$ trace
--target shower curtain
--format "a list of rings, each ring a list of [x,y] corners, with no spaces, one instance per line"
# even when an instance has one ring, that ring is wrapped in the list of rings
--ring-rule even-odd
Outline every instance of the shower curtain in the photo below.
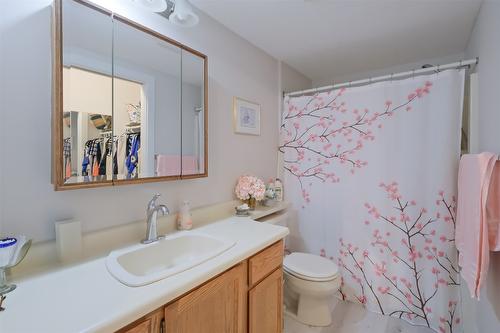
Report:
[[[412,324],[426,326],[438,332],[461,332],[457,255],[454,240],[457,171],[460,154],[460,141],[464,83],[464,70],[450,70],[441,73],[390,82],[383,82],[360,87],[334,90],[307,96],[285,98],[279,150],[283,153],[285,190],[287,200],[292,202],[297,211],[296,225],[291,225],[292,240],[288,245],[291,250],[316,253],[335,261],[343,277],[338,296],[364,305],[367,309],[386,315],[404,319]]]

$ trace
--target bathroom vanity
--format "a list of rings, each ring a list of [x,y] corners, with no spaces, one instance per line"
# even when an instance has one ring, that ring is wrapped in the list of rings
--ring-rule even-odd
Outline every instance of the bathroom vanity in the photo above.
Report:
[[[188,269],[154,282],[136,287],[126,285],[113,276],[106,265],[109,250],[97,257],[76,264],[50,268],[43,272],[18,277],[15,272],[13,280],[19,287],[7,297],[5,311],[0,316],[0,332],[22,332],[135,332],[190,332],[236,332],[282,332],[282,280],[283,240],[288,233],[288,228],[254,221],[249,217],[228,217],[206,224],[187,232],[234,242],[233,246],[216,256]],[[102,242],[93,243],[92,239],[109,239],[108,232],[124,238],[125,231],[116,229],[84,238],[84,242],[93,248]],[[125,248],[137,246],[144,231],[144,221],[125,227],[138,232],[134,237],[134,243],[120,246]],[[25,265],[33,265],[32,259],[28,258]],[[177,231],[167,233],[175,238]],[[162,227],[169,223],[160,221]],[[18,320],[29,316],[30,320]],[[36,247],[31,255],[37,253]]]

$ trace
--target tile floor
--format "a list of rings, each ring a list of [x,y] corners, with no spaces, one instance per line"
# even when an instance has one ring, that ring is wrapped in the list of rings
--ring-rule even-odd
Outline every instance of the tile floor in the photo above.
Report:
[[[312,327],[298,322],[290,316],[285,315],[285,328],[284,333],[375,333],[435,333],[427,327],[417,327],[410,325],[404,321],[399,319],[384,316],[364,310],[360,305],[348,302],[343,302],[339,301],[332,305],[332,318],[333,322],[331,326],[327,327]]]

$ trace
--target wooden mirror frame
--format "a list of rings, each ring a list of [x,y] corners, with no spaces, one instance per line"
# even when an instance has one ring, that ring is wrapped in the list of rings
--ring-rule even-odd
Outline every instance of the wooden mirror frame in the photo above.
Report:
[[[56,191],[117,185],[134,184],[208,177],[208,57],[204,54],[168,37],[106,9],[89,2],[88,0],[71,0],[111,17],[132,27],[155,37],[203,59],[204,63],[204,141],[204,166],[203,173],[187,175],[182,175],[168,176],[159,176],[131,179],[121,179],[65,184],[63,174],[63,74],[63,47],[62,28],[63,24],[62,9],[62,0],[54,0],[53,4],[52,45],[52,130],[51,138],[52,142],[52,183]]]

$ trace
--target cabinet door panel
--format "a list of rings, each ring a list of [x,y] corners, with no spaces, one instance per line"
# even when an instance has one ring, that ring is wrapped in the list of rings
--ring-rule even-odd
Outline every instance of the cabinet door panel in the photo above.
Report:
[[[282,269],[279,268],[249,291],[249,333],[281,333],[282,329],[283,307],[282,309],[283,299],[283,286]]]
[[[246,322],[247,286],[246,281],[247,267],[245,262],[233,268],[214,279],[171,304],[165,307],[165,316],[166,332],[171,333],[246,333]]]

